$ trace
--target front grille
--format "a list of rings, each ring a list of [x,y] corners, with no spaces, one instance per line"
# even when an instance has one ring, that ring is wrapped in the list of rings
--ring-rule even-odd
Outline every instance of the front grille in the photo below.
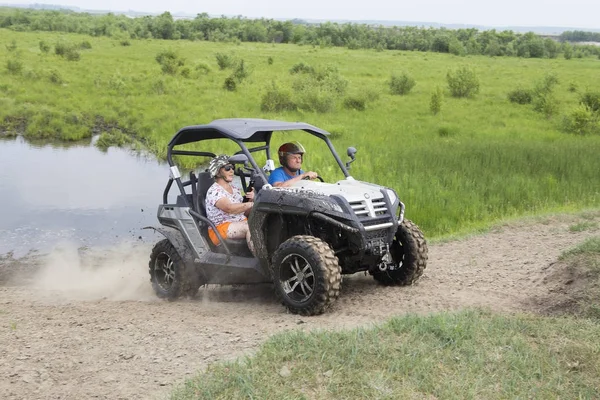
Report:
[[[385,217],[389,216],[389,211],[385,201],[382,197],[381,199],[355,201],[349,202],[350,206],[359,220]]]

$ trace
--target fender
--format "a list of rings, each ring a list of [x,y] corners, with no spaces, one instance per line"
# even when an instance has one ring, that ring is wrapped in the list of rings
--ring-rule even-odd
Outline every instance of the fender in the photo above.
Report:
[[[151,229],[163,235],[175,248],[179,255],[186,264],[193,265],[194,261],[193,257],[187,249],[188,245],[184,237],[181,232],[173,228],[161,226],[161,227],[148,226],[141,229]]]

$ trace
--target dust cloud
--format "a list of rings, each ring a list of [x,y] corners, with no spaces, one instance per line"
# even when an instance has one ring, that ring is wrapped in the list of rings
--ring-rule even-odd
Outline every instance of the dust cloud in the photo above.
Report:
[[[40,269],[35,276],[31,285],[41,294],[45,297],[49,296],[58,300],[103,300],[122,301],[126,300],[145,301],[156,300],[149,281],[148,262],[151,246],[145,244],[125,243],[104,248],[93,248],[79,249],[70,243],[63,243],[44,258]]]

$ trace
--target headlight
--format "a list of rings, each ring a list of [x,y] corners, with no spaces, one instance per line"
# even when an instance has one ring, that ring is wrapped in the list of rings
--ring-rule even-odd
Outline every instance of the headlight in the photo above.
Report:
[[[392,205],[396,202],[398,198],[396,194],[393,190],[389,189],[386,189],[388,196]]]

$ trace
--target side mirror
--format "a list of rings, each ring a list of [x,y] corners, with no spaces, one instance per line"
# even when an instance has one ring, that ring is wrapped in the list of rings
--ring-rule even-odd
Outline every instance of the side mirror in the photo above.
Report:
[[[350,161],[346,162],[346,168],[349,169],[350,169],[350,164],[355,161],[356,158],[355,155],[357,151],[357,149],[353,147],[348,147],[347,151],[347,155],[352,159]]]
[[[244,154],[237,154],[235,155],[234,155],[229,158],[229,162],[233,164],[246,164],[248,161],[248,157]]]

